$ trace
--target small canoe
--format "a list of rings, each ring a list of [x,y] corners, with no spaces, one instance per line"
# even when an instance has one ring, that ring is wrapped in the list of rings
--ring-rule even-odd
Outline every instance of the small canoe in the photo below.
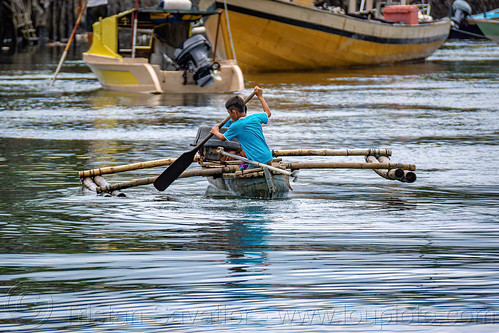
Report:
[[[228,173],[218,177],[208,177],[207,179],[210,185],[207,189],[206,194],[208,196],[238,196],[248,198],[275,199],[288,197],[289,189],[289,184],[286,176],[281,174],[274,174],[270,173],[270,176],[266,176],[264,171],[245,173]]]
[[[206,193],[209,196],[237,196],[249,198],[274,199],[287,197],[290,189],[289,181],[289,177],[282,174],[278,174],[268,169],[257,168],[246,164],[244,167],[237,168],[237,171],[224,173],[220,175],[206,177],[209,183]],[[215,137],[213,137],[199,150],[200,158],[197,162],[206,170],[214,168],[220,168],[232,165],[236,167],[243,162],[235,160],[222,161],[217,149],[221,147],[228,151],[236,152],[242,150],[236,138],[234,141],[222,141]],[[209,134],[211,127],[207,126],[201,126],[198,130],[196,138],[193,145],[197,145],[202,140]],[[221,128],[220,130],[223,134],[228,128]],[[277,165],[280,159],[274,159]]]

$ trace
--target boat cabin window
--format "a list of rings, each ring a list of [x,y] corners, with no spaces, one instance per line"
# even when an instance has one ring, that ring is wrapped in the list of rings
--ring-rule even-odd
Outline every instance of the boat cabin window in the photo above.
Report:
[[[135,56],[138,57],[149,58],[151,51],[151,41],[153,30],[151,29],[137,29],[136,41],[136,45]],[[132,33],[131,29],[127,28],[118,28],[118,53],[124,57],[131,57],[132,53]]]
[[[175,50],[190,36],[191,22],[177,22],[175,23],[165,23],[152,29],[137,29],[136,45],[135,56],[148,59],[151,64],[159,65],[162,70],[176,70],[173,60],[175,58],[174,54]],[[132,57],[132,30],[128,27],[120,27],[118,30],[118,44],[119,46],[118,53],[124,57]]]

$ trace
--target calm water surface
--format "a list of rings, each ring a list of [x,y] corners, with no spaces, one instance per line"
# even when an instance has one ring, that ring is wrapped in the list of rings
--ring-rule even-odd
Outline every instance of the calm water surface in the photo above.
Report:
[[[0,331],[115,332],[177,331],[182,332],[298,332],[355,331],[496,332],[499,328],[499,103],[499,45],[487,42],[448,42],[424,63],[325,72],[246,75],[246,96],[254,85],[261,86],[274,115],[264,133],[273,149],[318,148],[393,148],[393,161],[418,165],[418,182],[411,184],[389,181],[368,170],[302,170],[289,199],[272,201],[205,197],[206,179],[200,178],[179,179],[166,192],[158,192],[150,185],[125,190],[127,198],[101,197],[80,188],[77,171],[178,156],[190,148],[199,126],[216,124],[227,115],[222,107],[228,95],[197,96],[183,95],[137,95],[103,91],[77,52],[70,55],[53,88],[49,85],[62,49],[52,49],[0,59]],[[160,174],[162,167],[106,176],[109,183]],[[362,157],[295,158],[286,161],[362,161]],[[249,113],[261,110],[257,101],[251,102]]]

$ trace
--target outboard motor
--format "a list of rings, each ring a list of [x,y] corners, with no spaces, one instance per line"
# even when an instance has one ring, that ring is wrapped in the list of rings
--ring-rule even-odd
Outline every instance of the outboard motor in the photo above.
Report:
[[[213,135],[201,148],[199,152],[202,157],[206,160],[219,160],[221,155],[217,153],[218,147],[222,147],[227,151],[233,150],[238,151],[242,149],[237,139],[233,139],[233,141],[222,141]],[[200,142],[208,135],[210,134],[211,126],[201,126],[198,131],[195,141],[192,145],[195,146]],[[223,127],[219,129],[222,134],[229,128]]]
[[[471,15],[472,11],[471,7],[466,1],[462,0],[457,0],[452,4],[452,8],[454,15],[452,18],[453,23],[454,21],[454,26],[456,29],[460,29],[460,25],[462,24],[466,17],[467,16]]]
[[[188,71],[194,73],[193,78],[196,83],[197,84],[202,87],[212,84],[214,79],[219,79],[217,71],[220,67],[219,63],[211,61],[208,57],[208,53],[211,48],[211,46],[204,36],[200,35],[194,35],[183,42],[174,52],[175,61],[184,71],[184,77]]]

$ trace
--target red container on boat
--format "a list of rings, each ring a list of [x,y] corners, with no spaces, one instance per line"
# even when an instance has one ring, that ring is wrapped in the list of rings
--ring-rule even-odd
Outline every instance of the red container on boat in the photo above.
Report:
[[[398,5],[396,6],[388,6],[384,8],[384,19],[395,22],[404,22],[411,25],[418,25],[418,14],[419,10],[416,5]]]

